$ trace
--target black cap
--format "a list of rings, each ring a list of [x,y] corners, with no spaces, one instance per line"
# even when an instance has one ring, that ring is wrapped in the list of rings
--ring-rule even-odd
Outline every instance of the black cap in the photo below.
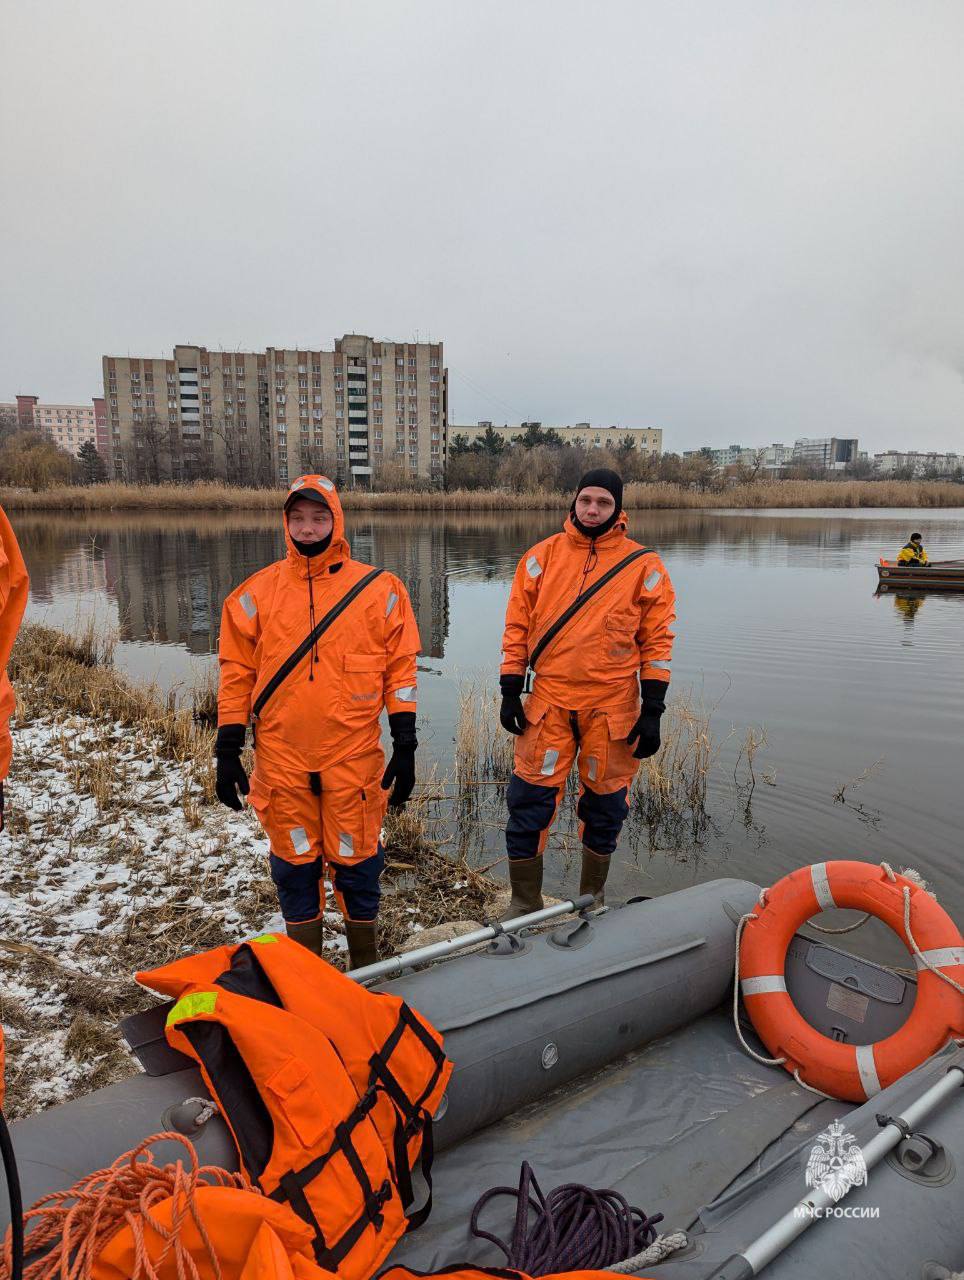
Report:
[[[922,542],[922,536],[919,532],[915,532],[911,534],[910,541]]]
[[[316,490],[308,487],[291,492],[286,499],[284,505],[284,511],[287,512],[295,500],[304,499],[312,501],[324,506],[330,511],[331,509],[329,504],[323,495]]]
[[[580,480],[576,492],[577,497],[582,490],[588,487],[599,487],[610,493],[614,500],[617,517],[622,508],[623,492],[623,482],[621,477],[613,470],[606,468],[596,468],[585,473]]]

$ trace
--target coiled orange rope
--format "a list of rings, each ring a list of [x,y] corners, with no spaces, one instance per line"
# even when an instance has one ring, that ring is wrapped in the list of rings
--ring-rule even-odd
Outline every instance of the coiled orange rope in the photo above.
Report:
[[[214,1166],[200,1166],[194,1146],[181,1134],[163,1131],[144,1140],[138,1147],[118,1158],[110,1167],[91,1173],[67,1190],[51,1193],[38,1200],[24,1215],[26,1231],[24,1280],[90,1280],[96,1257],[109,1238],[127,1224],[134,1238],[135,1264],[129,1280],[158,1280],[158,1267],[172,1254],[179,1280],[200,1280],[197,1265],[180,1241],[181,1227],[190,1216],[197,1228],[215,1276],[222,1275],[219,1262],[195,1203],[194,1194],[201,1185],[231,1187],[260,1194],[243,1173],[230,1173]],[[179,1142],[186,1150],[190,1161],[188,1170],[181,1161],[158,1167],[149,1148],[161,1141]],[[12,1255],[11,1229],[7,1230],[0,1260],[0,1280],[10,1280]],[[170,1198],[173,1202],[170,1228],[158,1220],[151,1211],[155,1205]],[[148,1227],[165,1242],[160,1254],[153,1260],[144,1237]]]

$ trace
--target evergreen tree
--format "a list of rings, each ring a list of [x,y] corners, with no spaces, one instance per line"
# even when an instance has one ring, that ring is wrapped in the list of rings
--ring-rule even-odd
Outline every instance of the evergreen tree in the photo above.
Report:
[[[80,464],[83,483],[87,485],[104,482],[107,477],[107,468],[93,441],[86,441],[81,447],[78,453],[78,460]]]

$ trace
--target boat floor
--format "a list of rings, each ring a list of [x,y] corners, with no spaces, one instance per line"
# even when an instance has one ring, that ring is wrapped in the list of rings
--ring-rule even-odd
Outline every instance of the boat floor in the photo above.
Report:
[[[721,1009],[526,1108],[437,1155],[434,1168],[434,1206],[427,1224],[398,1244],[391,1259],[419,1270],[440,1269],[455,1259],[484,1266],[505,1266],[505,1259],[493,1244],[470,1235],[471,1210],[483,1192],[494,1186],[518,1186],[521,1162],[528,1159],[544,1193],[567,1181],[615,1190],[648,1214],[664,1213],[660,1231],[692,1227],[702,1208],[763,1163],[776,1162],[787,1151],[851,1109],[847,1103],[827,1101],[797,1085],[785,1071],[757,1063],[738,1048],[729,1011]],[[506,1196],[487,1206],[481,1225],[500,1237],[510,1236],[516,1203]]]

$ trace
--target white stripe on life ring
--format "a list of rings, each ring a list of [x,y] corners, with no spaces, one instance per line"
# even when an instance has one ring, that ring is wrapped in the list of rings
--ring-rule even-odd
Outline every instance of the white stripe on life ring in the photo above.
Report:
[[[964,965],[964,947],[950,947],[926,950],[921,953],[932,966],[941,969],[960,965]],[[917,970],[923,970],[927,967],[915,953],[914,959]]]
[[[817,863],[810,867],[811,878],[813,890],[820,907],[825,910],[836,907],[828,877],[826,863]]]
[[[856,1046],[856,1063],[862,1086],[867,1099],[881,1091],[881,1087],[874,1058],[874,1044]]]
[[[785,979],[782,975],[766,975],[741,980],[741,989],[744,996],[787,991]]]

